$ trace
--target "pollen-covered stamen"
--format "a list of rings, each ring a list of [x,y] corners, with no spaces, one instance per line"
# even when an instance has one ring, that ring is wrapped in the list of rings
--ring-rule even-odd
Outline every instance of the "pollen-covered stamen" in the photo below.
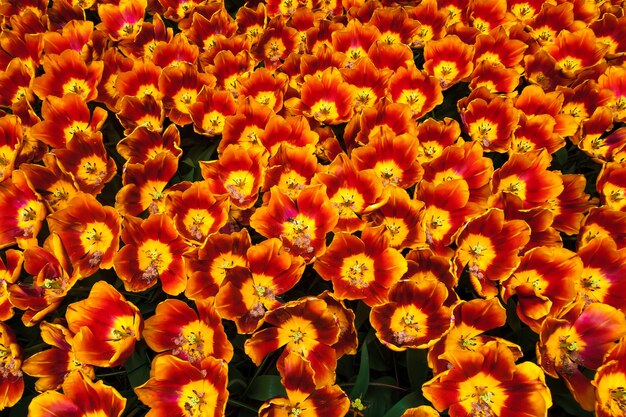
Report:
[[[408,334],[407,331],[403,330],[404,331],[394,332],[392,336],[394,341],[396,345],[402,345],[408,343],[412,343],[416,338],[415,336],[411,335]]]
[[[185,335],[184,333],[180,333],[178,337],[174,338],[173,341],[177,347],[173,349],[172,354],[177,355],[181,355],[192,363],[201,361],[204,357],[204,344],[205,342],[200,331],[193,331]]]
[[[260,302],[254,304],[252,308],[250,309],[249,314],[253,319],[259,318],[264,316],[267,310],[266,310],[264,305]]]
[[[245,199],[245,195],[242,192],[246,184],[246,179],[241,177],[237,177],[232,180],[232,183],[226,185],[225,189],[226,188],[233,199],[240,203],[244,203]]]
[[[402,226],[395,223],[391,223],[393,224],[386,224],[387,231],[388,230],[391,234],[393,236],[395,236],[400,233]]]
[[[400,178],[398,176],[394,175],[394,171],[392,167],[384,167],[380,172],[380,176],[382,177],[384,186],[385,185],[392,184],[397,184],[400,182]]]
[[[370,99],[370,94],[366,91],[362,91],[358,93],[356,98],[357,102],[362,103],[360,104],[365,104],[369,103]]]
[[[626,411],[626,391],[624,387],[620,386],[619,387],[613,388],[609,390],[611,400],[621,411]]]
[[[444,221],[441,217],[437,216],[433,216],[430,221],[429,226],[434,229],[436,229],[443,226],[444,222]]]
[[[124,34],[129,35],[133,34],[133,33],[135,29],[135,25],[129,23],[125,23],[121,30]]]
[[[121,328],[120,329],[116,328],[112,329],[111,332],[111,337],[112,341],[119,341],[124,339],[128,337],[134,337],[136,336],[134,330],[130,327],[128,327],[123,325],[119,327]]]
[[[248,139],[251,144],[257,144],[259,143],[259,139],[255,131],[251,131],[247,136]],[[264,104],[268,104],[266,103],[261,103]]]
[[[202,227],[204,225],[204,221],[205,217],[199,214],[195,214],[192,218],[192,223],[189,227],[189,231],[193,238],[197,240],[201,240],[203,238]]]
[[[91,256],[89,260],[89,265],[92,267],[96,267],[101,264],[103,253],[100,251],[96,251],[91,254]]]
[[[587,277],[583,277],[581,281],[583,287],[588,290],[593,291],[601,288],[601,284],[600,286],[601,281],[599,278],[592,275],[592,276]]]
[[[348,208],[352,210],[356,209],[355,208],[354,195],[346,194],[342,194],[341,197],[342,201],[339,203],[334,203],[335,206],[339,208]]]
[[[292,233],[287,234],[287,236],[291,241],[293,246],[300,248],[308,253],[313,252],[314,249],[311,245],[312,239],[311,235],[309,231],[309,226],[301,219],[292,218],[287,220],[287,223],[291,226]]]
[[[348,278],[351,284],[352,285],[358,288],[365,288],[369,286],[368,282],[365,279],[365,275],[369,268],[363,263],[359,263],[359,261],[355,259],[355,263],[349,267],[348,272]]]
[[[22,377],[22,372],[18,369],[19,365],[16,357],[11,354],[11,350],[7,348],[2,344],[0,344],[0,376],[6,380],[9,376],[18,377]]]
[[[62,294],[67,290],[68,282],[67,277],[57,275],[53,275],[45,278],[41,286],[45,290],[50,290],[55,293]]]
[[[478,265],[473,265],[469,267],[468,272],[473,276],[479,279],[479,280],[483,280],[485,277],[483,272]]]
[[[222,118],[218,115],[209,118],[208,121],[209,126],[205,131],[206,133],[211,134],[215,134],[221,127],[223,123],[223,122]]]
[[[83,179],[92,183],[97,186],[101,185],[106,176],[106,165],[103,164],[101,160],[94,160],[91,158],[82,164],[82,170],[79,170],[78,176]]]
[[[521,140],[523,141],[518,142],[516,146],[518,154],[519,153],[526,153],[531,150],[531,146],[530,142],[526,140]]]
[[[419,324],[416,320],[414,314],[407,312],[400,320],[399,324],[404,328],[400,331],[395,331],[392,336],[396,344],[400,345],[413,342],[417,339],[417,335],[415,334],[419,332]]]
[[[561,66],[565,69],[569,71],[571,71],[581,66],[581,62],[579,59],[571,57],[567,57],[561,61]]]
[[[351,61],[355,61],[359,59],[362,55],[361,49],[353,48],[349,50],[348,54],[347,54]]]
[[[383,42],[389,45],[396,43],[396,38],[395,36],[391,34],[387,34],[387,35],[383,37]]]
[[[275,300],[276,296],[273,290],[272,289],[265,286],[259,285],[255,285],[254,288],[257,296],[261,298],[266,298],[270,300]]]
[[[150,204],[148,208],[148,212],[151,214],[158,214],[160,211],[159,204],[157,203],[161,202],[164,196],[164,192],[153,187],[153,192],[149,194],[152,199],[152,201]]]
[[[290,329],[291,335],[289,336],[292,340],[295,345],[299,344],[306,335],[306,333],[302,332],[302,331],[298,326],[298,329]]]
[[[305,188],[305,184],[299,183],[297,179],[292,177],[290,177],[286,179],[286,185],[288,189],[293,190],[301,190]]]
[[[475,245],[470,247],[470,254],[476,259],[480,259],[484,254],[483,252],[487,249],[479,244],[477,244]]]
[[[508,186],[509,187],[505,190],[514,194],[515,194],[521,190],[522,189],[522,185],[518,182],[513,182]]]
[[[85,81],[81,80],[73,80],[71,81],[65,85],[65,89],[66,93],[73,93],[81,96],[87,92],[88,88],[86,85]]]
[[[36,211],[31,207],[26,207],[21,210],[20,215],[21,213],[21,220],[25,222],[35,220],[37,215]]]
[[[184,104],[188,105],[192,103],[192,95],[188,92],[186,92],[182,94],[180,98],[180,102],[181,102]]]
[[[472,398],[474,398],[477,400],[472,402],[472,416],[490,417],[494,416],[491,406],[494,402],[492,398],[495,394],[491,391],[487,391],[487,387],[481,387],[475,386],[476,393],[472,394]]]
[[[474,350],[478,344],[475,337],[471,337],[461,336],[458,343],[461,348],[465,350]]]
[[[150,249],[145,251],[146,256],[150,259],[150,263],[148,267],[144,271],[142,275],[142,279],[148,282],[150,282],[158,278],[160,274],[159,272],[162,262],[161,255],[156,249]]]
[[[331,112],[332,111],[332,107],[331,105],[326,103],[322,103],[319,107],[317,112],[315,114],[316,117],[324,116],[328,116]]]
[[[613,202],[617,202],[623,200],[624,200],[624,190],[620,189],[616,190],[614,190],[610,192],[609,199]]]
[[[559,337],[560,348],[561,352],[560,359],[559,357],[561,363],[559,371],[563,374],[567,376],[572,375],[576,371],[579,364],[583,365],[582,364],[582,359],[578,352],[580,348],[578,346],[576,341],[568,341],[569,335]]]
[[[52,195],[58,200],[67,200],[69,197],[68,191],[62,188],[57,188],[53,191]]]
[[[303,408],[299,408],[299,404],[296,404],[296,406],[292,407],[289,413],[289,416],[297,417],[301,416],[301,415],[305,409]]]
[[[280,44],[277,40],[273,40],[275,41],[270,42],[267,48],[267,56],[270,60],[272,62],[278,62],[280,59],[280,55],[281,57],[284,47],[284,46]]]
[[[192,417],[204,415],[203,409],[206,404],[206,400],[204,399],[205,393],[201,391],[193,390],[193,395],[188,395],[187,400],[184,405],[184,408],[186,412],[185,416]]]

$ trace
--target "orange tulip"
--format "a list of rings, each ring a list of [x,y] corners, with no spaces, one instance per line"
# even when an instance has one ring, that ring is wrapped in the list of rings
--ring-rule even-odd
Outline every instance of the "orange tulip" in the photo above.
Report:
[[[173,225],[171,219],[164,214],[154,214],[144,220],[134,217],[125,217],[123,224],[122,236],[125,246],[116,254],[113,262],[118,277],[122,280],[127,291],[139,292],[150,288],[160,281],[164,292],[171,295],[177,295],[184,291],[187,283],[183,255],[189,249]]]
[[[99,281],[94,284],[87,298],[69,305],[66,314],[66,318],[70,331],[75,335],[72,341],[75,356],[82,363],[102,367],[113,367],[122,365],[133,353],[136,341],[140,340],[143,326],[143,321],[138,309],[109,284],[103,281]]]

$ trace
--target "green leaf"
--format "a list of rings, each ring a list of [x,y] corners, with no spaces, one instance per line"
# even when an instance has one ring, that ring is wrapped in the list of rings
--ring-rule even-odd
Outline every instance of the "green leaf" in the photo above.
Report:
[[[136,348],[133,354],[124,365],[128,376],[128,379],[132,387],[136,387],[145,383],[150,377],[150,362],[146,352],[146,344],[139,344]]]
[[[274,375],[261,375],[254,379],[247,392],[247,397],[261,401],[266,401],[272,398],[282,396],[286,396],[286,391],[281,382],[280,376]]]
[[[369,316],[371,308],[364,303],[363,302],[359,302],[356,308],[355,319],[355,327],[358,331],[361,327],[369,318]]]
[[[427,350],[423,349],[409,349],[406,356],[407,368],[411,389],[416,391],[421,389],[421,387],[428,378],[429,373],[429,369],[427,361]]]
[[[397,383],[394,378],[388,377],[383,377],[372,381],[376,385],[371,385],[366,396],[363,400],[363,403],[368,407],[364,413],[364,417],[379,417],[385,414],[395,400],[392,400],[397,391],[390,387]],[[383,386],[385,385],[389,385],[389,387]]]
[[[416,392],[412,392],[404,397],[391,408],[383,417],[399,417],[409,408],[416,407],[425,403],[423,397]]]
[[[562,169],[566,165],[568,158],[568,152],[565,146],[557,151],[553,154],[553,160],[556,165],[557,169]]]
[[[359,372],[356,379],[355,384],[349,395],[351,399],[361,398],[367,391],[370,379],[369,354],[366,342],[364,343],[361,348]]]

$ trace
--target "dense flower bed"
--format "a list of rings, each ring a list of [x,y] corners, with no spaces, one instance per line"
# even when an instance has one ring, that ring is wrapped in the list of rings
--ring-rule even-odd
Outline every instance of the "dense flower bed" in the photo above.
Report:
[[[465,416],[626,415],[626,15],[622,0],[431,0],[398,2],[371,0],[252,0],[247,3],[191,0],[0,0],[0,365],[0,409],[12,416],[140,416],[383,417]]]

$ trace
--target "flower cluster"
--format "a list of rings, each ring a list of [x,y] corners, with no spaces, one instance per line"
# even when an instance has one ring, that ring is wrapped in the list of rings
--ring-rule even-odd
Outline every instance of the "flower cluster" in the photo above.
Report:
[[[261,417],[372,415],[358,394],[348,394],[339,366],[370,343],[395,353],[422,350],[428,377],[414,389],[433,406],[403,407],[404,416],[435,416],[446,410],[450,416],[545,416],[554,401],[546,379],[560,379],[581,408],[605,417],[626,415],[626,126],[626,6],[620,0],[426,0],[411,2],[384,0],[251,0],[242,5],[206,0],[1,0],[0,9],[0,410],[17,405],[24,392],[24,373],[37,378],[27,412],[32,416],[122,416],[131,401],[104,376],[101,368],[120,368],[141,351],[151,360],[149,375],[126,390],[153,416],[223,416],[227,406],[245,405],[247,390],[232,402],[230,379],[248,367],[277,373],[283,390],[253,407]],[[35,326],[46,350],[22,336]]]

